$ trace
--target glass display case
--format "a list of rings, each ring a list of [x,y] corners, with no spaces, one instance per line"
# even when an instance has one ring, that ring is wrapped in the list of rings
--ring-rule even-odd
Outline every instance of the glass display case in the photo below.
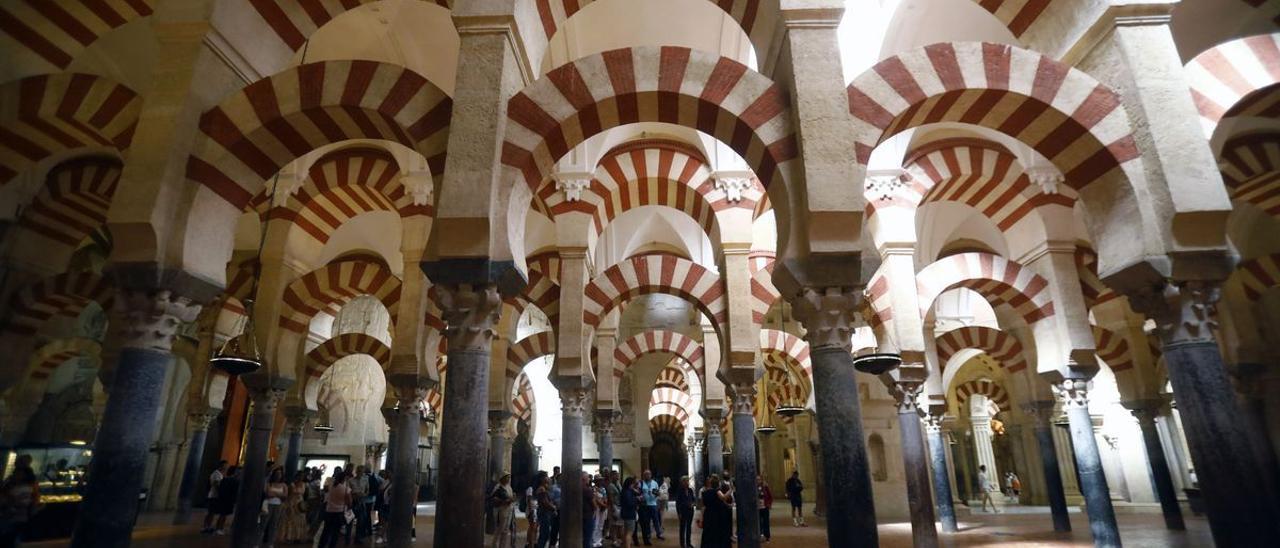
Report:
[[[40,496],[40,507],[28,523],[27,540],[33,540],[69,537],[77,516],[87,480],[86,476],[93,450],[83,443],[51,445],[30,445],[0,448],[0,461],[3,465],[3,474],[6,479],[13,471],[20,457],[25,455],[31,458],[31,467],[36,475]]]

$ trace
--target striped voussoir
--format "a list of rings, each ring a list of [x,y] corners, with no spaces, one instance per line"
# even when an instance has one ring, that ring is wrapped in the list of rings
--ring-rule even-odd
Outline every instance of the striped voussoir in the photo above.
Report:
[[[1096,253],[1090,248],[1082,246],[1077,246],[1074,256],[1077,271],[1080,281],[1082,293],[1087,307],[1089,309],[1119,297],[1120,295],[1104,284],[1098,274],[1098,261]]]
[[[984,396],[1002,412],[1010,412],[1010,396],[1006,390],[994,381],[983,379],[966,382],[955,389],[956,399],[962,407],[966,405],[969,397],[976,394]]]
[[[1078,191],[1131,161],[1136,170],[1139,153],[1117,93],[1085,73],[1039,53],[1001,44],[959,42],[933,44],[885,59],[854,80],[847,89],[855,130],[855,154],[860,164],[866,165],[875,146],[902,131],[927,124],[946,122],[973,124],[999,131],[1033,147],[1063,172],[1066,184]]]
[[[115,290],[110,282],[94,273],[81,271],[63,273],[34,282],[15,294],[10,300],[8,321],[5,330],[18,335],[29,336],[35,335],[48,320],[58,315],[75,319],[92,302],[96,302],[105,310],[110,311]]]
[[[0,187],[18,174],[51,155],[85,148],[109,148],[119,152],[127,150],[132,139],[141,108],[142,99],[129,88],[103,77],[77,73],[62,73],[33,76],[0,86]]]
[[[1004,24],[1015,37],[1022,37],[1036,22],[1050,4],[1050,0],[972,0],[996,17],[1000,22]]]
[[[665,403],[650,407],[649,412],[649,425],[651,433],[666,433],[678,438],[682,436],[690,416],[686,410],[674,404]]]
[[[1226,142],[1219,157],[1219,167],[1233,201],[1250,204],[1274,218],[1280,218],[1280,131],[1260,131],[1233,137]]]
[[[295,51],[302,48],[312,34],[332,20],[348,11],[379,0],[248,0],[255,10],[286,46]],[[450,10],[451,0],[419,0],[425,4],[436,5]]]
[[[720,8],[740,25],[743,31],[759,47],[763,40],[769,39],[773,29],[768,23],[756,24],[762,16],[771,21],[774,16],[766,11],[771,7],[777,9],[776,1],[771,4],[768,0],[707,0]],[[541,36],[549,42],[571,17],[594,0],[534,0],[542,30]],[[766,12],[762,13],[763,8]]]
[[[82,337],[58,339],[43,346],[35,352],[29,362],[29,380],[41,384],[51,377],[58,367],[70,360],[82,358],[92,360],[98,359],[101,351],[101,345],[96,341]]]
[[[151,15],[155,0],[37,0],[24,2],[12,1],[0,6],[0,31],[10,36],[21,46],[60,69],[65,69],[77,55],[103,35],[134,20]]]
[[[993,306],[1008,305],[1029,324],[1054,315],[1054,308],[1046,279],[1019,264],[994,254],[979,252],[967,252],[946,257],[931,264],[917,274],[917,287],[921,309],[921,317],[925,317],[939,295],[948,290],[963,287],[977,292],[989,301]]]
[[[520,421],[530,421],[536,404],[535,394],[528,376],[522,372],[516,379],[513,398],[511,402],[512,408],[512,412],[516,419]]]
[[[1267,291],[1280,285],[1280,252],[1266,256],[1258,257],[1240,262],[1231,278],[1238,280],[1243,287],[1244,293],[1247,299],[1253,302],[1258,302]]]
[[[753,275],[762,270],[772,273],[774,265],[776,261],[776,252],[771,250],[751,250],[748,255],[749,259],[749,270]]]
[[[769,267],[754,271],[751,276],[751,307],[753,323],[757,326],[762,326],[769,311],[780,297],[780,293],[772,282],[772,260]]]
[[[1225,118],[1239,116],[1274,118],[1280,116],[1280,90],[1276,89],[1280,79],[1280,32],[1243,38],[1220,44],[1198,55],[1187,64],[1185,68],[1193,100],[1199,112],[1205,135],[1211,138],[1220,122]]]
[[[685,392],[690,392],[690,387],[684,371],[679,365],[677,360],[673,360],[665,366],[659,372],[655,382],[655,387],[662,388],[670,388]]]
[[[882,267],[874,274],[864,290],[864,298],[860,306],[860,313],[867,325],[871,328],[878,338],[883,338],[885,334],[882,329],[893,319],[892,301],[890,291],[890,282]]]
[[[1134,368],[1134,361],[1127,339],[1122,335],[1110,330],[1096,326],[1091,326],[1093,336],[1095,341],[1097,357],[1116,373]]]
[[[123,167],[119,160],[111,157],[86,157],[71,160],[54,167],[47,176],[45,185],[39,192],[33,201],[21,214],[20,225],[60,246],[75,248],[89,235],[103,226]]]
[[[437,422],[441,422],[439,418],[443,410],[443,392],[439,386],[428,389],[423,399],[423,403],[428,410],[437,417]]]
[[[505,373],[507,380],[513,380],[523,373],[524,367],[534,360],[549,355],[554,355],[556,346],[553,331],[543,331],[525,337],[508,347],[506,358],[507,362]]]
[[[701,343],[679,332],[660,329],[654,329],[638,333],[617,345],[614,355],[615,363],[613,374],[614,378],[620,380],[634,362],[643,356],[653,353],[668,353],[687,362],[701,375],[703,371],[703,349]]]
[[[720,277],[700,265],[686,259],[666,254],[651,254],[631,258],[614,265],[593,279],[584,290],[583,317],[585,323],[593,328],[598,327],[602,319],[614,308],[637,296],[659,293],[677,296],[687,300],[708,317],[719,332],[727,320],[727,301],[723,284]]]
[[[620,125],[644,122],[664,122],[697,129],[727,144],[743,157],[765,187],[781,177],[782,165],[795,157],[798,150],[784,88],[736,61],[683,47],[644,47],[613,50],[587,56],[552,70],[508,100],[508,126],[501,151],[502,163],[515,171],[535,194],[557,161],[585,139]]]
[[[665,404],[669,404],[677,406],[686,412],[686,417],[699,410],[699,402],[686,392],[676,389],[668,387],[657,387],[651,390],[651,396],[649,404],[651,408]]]
[[[369,295],[378,299],[386,308],[394,325],[397,317],[401,282],[388,268],[378,263],[362,259],[333,261],[332,262],[297,279],[287,287],[283,297],[284,306],[278,321],[279,326],[295,333],[306,333],[312,318],[319,313],[335,314],[340,306],[361,295]]]
[[[793,373],[801,374],[805,383],[810,383],[812,378],[812,364],[809,344],[801,338],[785,331],[762,329],[760,333],[760,342],[761,352],[768,358],[772,358],[788,365]]]
[[[345,333],[333,337],[322,343],[307,353],[306,368],[306,375],[311,379],[319,379],[325,371],[334,363],[340,359],[354,355],[366,355],[371,357],[375,360],[385,369],[390,365],[391,348],[378,338],[364,333]]]
[[[424,155],[433,176],[442,175],[452,106],[449,97],[424,77],[399,66],[369,60],[316,62],[300,65],[249,85],[201,115],[199,125],[200,133],[186,167],[186,178],[207,188],[238,209],[244,210],[266,182],[288,163],[322,146],[354,139],[395,141]]]
[[[791,407],[805,407],[808,395],[803,388],[794,384],[771,384],[767,398],[769,409],[771,411],[775,410],[784,405]]]
[[[1074,206],[1074,197],[1064,193],[1044,193],[1041,188],[1033,183],[1015,156],[998,144],[983,140],[961,139],[949,139],[932,143],[910,154],[905,164],[911,179],[894,197],[901,196],[906,206],[912,209],[934,202],[955,202],[971,207],[990,219],[1002,232],[1007,232],[1039,206],[1052,204],[1070,207]]]
[[[559,317],[559,307],[560,287],[558,283],[560,259],[557,252],[549,252],[527,259],[527,283],[520,293],[509,300],[521,312],[529,305],[537,307],[547,318],[550,324],[554,326],[558,325]]]
[[[991,357],[1003,368],[1013,374],[1026,368],[1028,364],[1024,352],[1024,347],[1018,339],[1009,333],[1001,330],[983,326],[967,326],[948,331],[937,337],[936,345],[941,369],[945,369],[950,359],[958,352],[968,349],[979,350]]]

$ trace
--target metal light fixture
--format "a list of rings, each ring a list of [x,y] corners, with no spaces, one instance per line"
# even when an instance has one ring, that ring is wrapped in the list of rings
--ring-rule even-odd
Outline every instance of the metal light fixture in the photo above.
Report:
[[[889,371],[903,363],[900,354],[894,353],[870,353],[854,357],[854,365],[856,370],[874,375],[879,375]]]
[[[764,424],[757,428],[757,433],[764,435],[774,434],[777,430],[777,428],[771,424]]]
[[[330,433],[336,430],[331,424],[327,423],[317,423],[313,428],[314,431],[324,433]]]
[[[268,230],[265,220],[262,227],[256,258],[253,269],[252,284],[247,298],[243,300],[246,319],[238,335],[230,337],[221,348],[210,360],[211,365],[231,375],[243,375],[258,371],[263,365],[263,359],[258,347],[254,323],[253,300],[257,292],[261,270],[262,255]],[[272,183],[271,200],[275,200],[280,175],[277,171]]]
[[[804,412],[804,407],[788,403],[782,403],[776,408],[775,412],[779,415],[785,417],[792,417],[800,415]]]

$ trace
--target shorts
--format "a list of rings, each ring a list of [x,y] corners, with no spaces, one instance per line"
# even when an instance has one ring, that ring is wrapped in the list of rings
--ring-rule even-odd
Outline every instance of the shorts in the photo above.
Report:
[[[790,499],[790,503],[793,509],[794,508],[801,508],[803,504],[803,503],[802,499]]]
[[[624,533],[629,534],[636,532],[637,519],[626,519],[622,521],[624,529]]]

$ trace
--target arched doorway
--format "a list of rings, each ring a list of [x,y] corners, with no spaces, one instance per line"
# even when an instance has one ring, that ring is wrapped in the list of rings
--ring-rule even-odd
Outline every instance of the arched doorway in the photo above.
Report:
[[[649,464],[655,478],[671,478],[673,484],[681,477],[688,474],[687,460],[682,439],[668,432],[654,432],[653,437],[653,444],[650,450]]]

